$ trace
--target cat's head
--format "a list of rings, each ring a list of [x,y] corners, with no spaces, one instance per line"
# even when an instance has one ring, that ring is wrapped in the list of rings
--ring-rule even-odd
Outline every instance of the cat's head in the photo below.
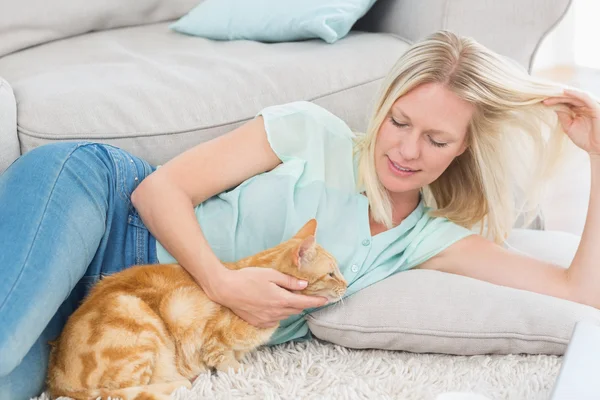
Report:
[[[287,250],[281,263],[278,268],[282,272],[300,279],[308,281],[308,285],[304,290],[294,291],[297,293],[326,297],[330,303],[341,299],[347,288],[347,283],[339,269],[336,259],[322,247],[316,243],[315,235],[317,226],[317,220],[311,219],[297,232],[295,236],[285,243]]]

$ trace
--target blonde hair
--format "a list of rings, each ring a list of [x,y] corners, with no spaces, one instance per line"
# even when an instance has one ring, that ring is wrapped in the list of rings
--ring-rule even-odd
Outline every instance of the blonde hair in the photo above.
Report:
[[[381,125],[389,114],[391,107],[398,98],[421,84],[428,83],[442,84],[460,98],[474,105],[475,110],[466,135],[467,150],[455,159],[438,179],[422,189],[423,196],[432,216],[444,217],[469,229],[480,224],[479,231],[497,242],[503,241],[514,224],[519,213],[523,213],[529,222],[534,218],[543,192],[543,185],[562,151],[566,136],[561,128],[554,110],[562,106],[548,107],[540,102],[550,96],[561,95],[564,86],[532,77],[514,62],[497,54],[470,38],[462,37],[447,31],[439,31],[414,45],[402,55],[384,80],[366,132],[356,138],[355,150],[358,154],[358,185],[368,198],[373,219],[392,228],[392,206],[389,195],[377,177],[374,161],[375,141]]]

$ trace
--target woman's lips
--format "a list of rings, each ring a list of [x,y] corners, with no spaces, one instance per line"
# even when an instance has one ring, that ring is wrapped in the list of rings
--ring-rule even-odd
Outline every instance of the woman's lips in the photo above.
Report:
[[[388,157],[388,165],[390,169],[394,174],[399,176],[406,177],[411,176],[420,171],[421,170],[416,170],[405,167],[402,166],[395,163]]]

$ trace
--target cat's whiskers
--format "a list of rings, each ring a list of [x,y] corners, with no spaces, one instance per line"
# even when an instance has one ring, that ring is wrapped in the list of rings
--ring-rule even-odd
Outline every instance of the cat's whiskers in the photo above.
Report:
[[[338,298],[333,303],[331,307],[333,307],[340,306],[344,304],[343,297],[344,296],[338,296]]]

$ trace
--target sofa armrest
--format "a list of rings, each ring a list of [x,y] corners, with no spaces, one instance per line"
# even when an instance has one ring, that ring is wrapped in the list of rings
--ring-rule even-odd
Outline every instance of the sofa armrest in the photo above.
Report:
[[[17,133],[17,122],[16,101],[12,89],[8,83],[0,77],[0,175],[16,159],[20,156],[20,148]]]
[[[385,32],[394,34],[411,43],[417,41],[438,30],[444,29],[466,36],[470,36],[482,44],[495,51],[516,61],[530,71],[532,66],[534,56],[542,40],[563,17],[573,0],[393,0],[378,0],[370,11],[355,25],[353,29],[374,32]]]

